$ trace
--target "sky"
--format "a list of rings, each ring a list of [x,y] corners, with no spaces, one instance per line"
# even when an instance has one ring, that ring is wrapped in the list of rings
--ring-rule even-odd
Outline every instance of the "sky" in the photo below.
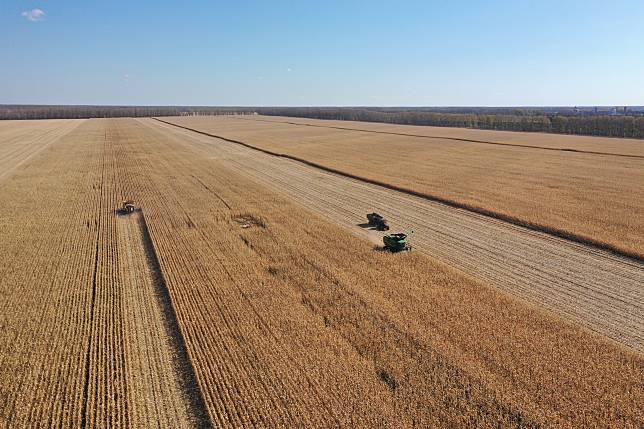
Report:
[[[644,105],[644,0],[374,1],[242,1],[0,0],[0,104],[206,105],[307,106],[489,106]]]

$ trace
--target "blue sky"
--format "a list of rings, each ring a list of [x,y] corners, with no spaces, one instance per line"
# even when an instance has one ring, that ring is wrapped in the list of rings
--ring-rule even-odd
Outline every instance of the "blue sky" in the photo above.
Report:
[[[644,105],[644,1],[639,0],[392,1],[126,1],[0,0],[0,103],[77,104],[248,105],[394,105],[457,106],[488,105]]]

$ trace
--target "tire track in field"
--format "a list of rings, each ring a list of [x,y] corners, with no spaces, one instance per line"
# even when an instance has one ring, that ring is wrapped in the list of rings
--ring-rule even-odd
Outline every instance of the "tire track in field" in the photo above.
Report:
[[[206,155],[226,159],[228,165],[256,181],[283,194],[359,235],[372,238],[381,236],[356,226],[364,222],[365,213],[375,210],[391,219],[393,229],[413,228],[412,242],[416,248],[459,269],[472,276],[546,308],[639,351],[644,351],[644,264],[608,252],[454,207],[313,168],[302,163],[266,154],[253,149],[155,121],[144,121],[149,127],[174,138],[178,142]]]

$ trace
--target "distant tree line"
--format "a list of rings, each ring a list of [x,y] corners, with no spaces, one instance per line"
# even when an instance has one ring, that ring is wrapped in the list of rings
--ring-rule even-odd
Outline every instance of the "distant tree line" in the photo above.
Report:
[[[603,115],[570,115],[538,113],[502,114],[489,114],[471,113],[467,114],[408,110],[396,111],[385,111],[376,109],[360,108],[258,108],[258,114],[269,115],[339,120],[376,122],[397,124],[471,128],[491,130],[525,131],[615,137],[644,138],[644,114],[619,116]]]
[[[376,122],[397,124],[471,128],[491,130],[525,131],[615,137],[644,138],[644,110],[623,110],[621,115],[602,114],[598,109],[581,111],[576,108],[566,108],[565,113],[561,113],[553,108],[536,108],[532,109],[512,108],[383,108],[319,107],[241,107],[177,106],[67,106],[25,105],[0,105],[0,119],[53,119],[76,118],[141,117],[166,116],[258,114],[323,119]]]
[[[254,108],[242,107],[207,107],[159,106],[102,106],[80,105],[73,106],[55,105],[0,105],[0,120],[45,119],[70,119],[93,118],[134,117],[170,116],[193,115],[249,114],[253,112]]]

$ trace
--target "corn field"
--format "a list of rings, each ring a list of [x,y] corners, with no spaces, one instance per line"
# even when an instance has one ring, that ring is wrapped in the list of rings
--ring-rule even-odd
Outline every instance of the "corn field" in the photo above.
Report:
[[[26,144],[26,156],[9,155],[45,124],[29,121],[8,125],[0,123],[0,166],[10,173],[0,178],[0,427],[420,427],[643,427],[644,360],[641,354],[468,276],[420,253],[396,254],[375,251],[371,242],[356,237],[304,207],[229,167],[240,159],[206,155],[202,147],[167,134],[148,119],[93,119],[52,125],[56,135]],[[122,200],[134,199],[138,210],[128,215],[117,212]]]

